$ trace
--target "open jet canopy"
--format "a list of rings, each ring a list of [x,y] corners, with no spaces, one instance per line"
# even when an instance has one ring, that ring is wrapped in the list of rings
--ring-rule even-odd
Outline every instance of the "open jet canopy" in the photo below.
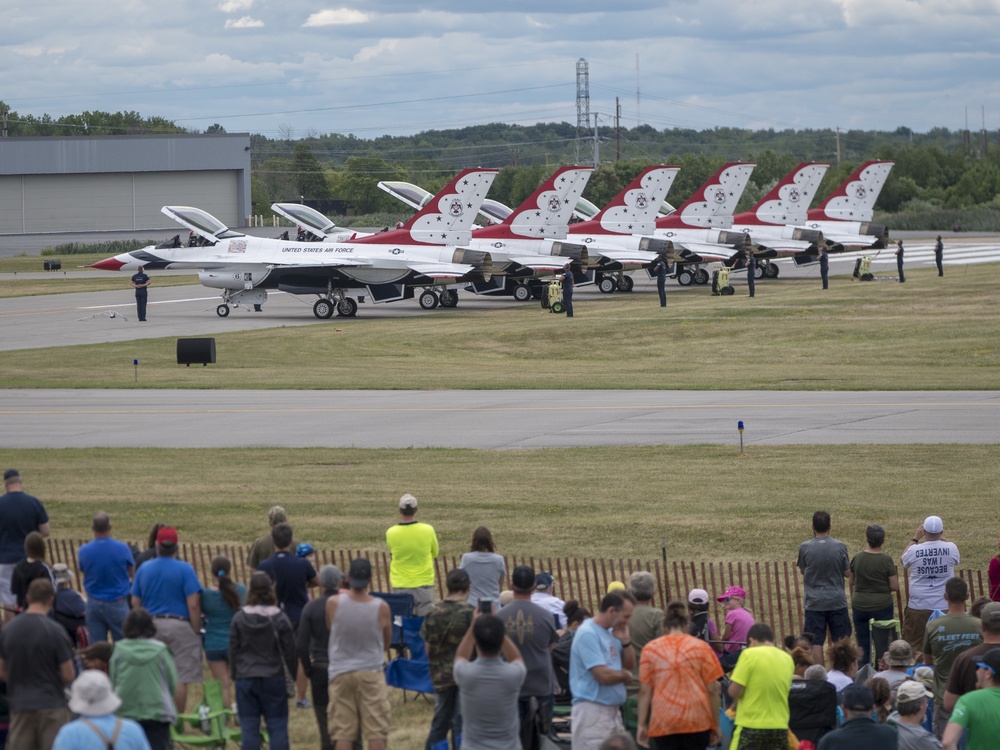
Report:
[[[198,208],[183,206],[163,206],[160,212],[182,225],[187,227],[213,245],[220,240],[245,236],[243,234],[232,230],[212,215]]]
[[[380,189],[413,208],[420,211],[434,195],[420,186],[404,181],[380,181],[377,185]],[[513,209],[498,201],[486,198],[477,213],[486,220],[495,224],[501,223],[512,213]]]
[[[307,229],[318,237],[324,237],[340,230],[335,223],[322,213],[306,205],[294,203],[273,203],[271,209],[295,224]]]

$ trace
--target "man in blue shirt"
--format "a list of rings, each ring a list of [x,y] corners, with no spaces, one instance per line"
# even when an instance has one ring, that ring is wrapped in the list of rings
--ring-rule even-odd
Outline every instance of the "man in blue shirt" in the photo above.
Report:
[[[16,600],[10,589],[11,577],[15,565],[25,558],[24,545],[25,538],[33,531],[37,531],[47,538],[50,533],[49,519],[41,502],[36,498],[22,491],[22,479],[17,469],[7,469],[3,475],[5,493],[0,498],[0,603],[3,607],[5,616],[14,611]]]
[[[563,297],[563,301],[567,317],[573,317],[573,307],[572,302],[574,287],[574,275],[570,264],[566,264],[564,271],[561,275]]]
[[[570,661],[570,687],[573,698],[571,721],[573,750],[598,750],[604,740],[614,732],[623,731],[621,708],[626,699],[626,686],[632,681],[635,662],[628,626],[635,602],[634,597],[626,591],[616,591],[605,595],[601,601],[598,614],[580,625],[573,639]]]
[[[201,659],[201,614],[200,593],[202,588],[193,567],[187,563],[176,559],[178,539],[176,529],[169,527],[159,529],[156,542],[157,557],[143,564],[136,572],[131,591],[133,608],[144,607],[154,618],[158,639],[166,644],[174,658],[178,675],[175,702],[178,713],[186,711],[187,684],[203,682]]]
[[[110,632],[116,642],[123,638],[122,624],[129,611],[127,596],[130,588],[130,577],[134,568],[134,559],[128,545],[111,537],[111,524],[109,514],[99,511],[92,520],[93,541],[82,546],[79,551],[79,566],[84,575],[84,587],[87,594],[86,613],[86,623],[92,642],[107,641]]]
[[[139,265],[138,272],[131,277],[130,285],[135,289],[135,294],[138,320],[144,322],[146,319],[146,310],[148,293],[147,289],[151,283],[150,277],[144,273],[144,268]]]

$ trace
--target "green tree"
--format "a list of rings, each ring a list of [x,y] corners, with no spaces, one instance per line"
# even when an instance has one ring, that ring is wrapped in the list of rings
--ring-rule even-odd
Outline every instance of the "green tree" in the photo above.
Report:
[[[294,184],[299,195],[308,200],[326,200],[330,198],[330,194],[323,168],[308,144],[300,142],[295,145],[292,161],[292,169]]]
[[[407,180],[407,175],[404,169],[389,163],[379,154],[370,154],[365,156],[353,156],[346,159],[344,171],[337,178],[339,192],[338,197],[350,203],[358,213],[366,214],[381,211],[399,211],[401,204],[376,186],[378,182],[384,180]]]

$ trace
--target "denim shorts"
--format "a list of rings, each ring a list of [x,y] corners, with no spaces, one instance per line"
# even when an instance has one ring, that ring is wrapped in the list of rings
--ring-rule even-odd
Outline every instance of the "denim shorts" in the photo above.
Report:
[[[213,649],[205,651],[206,659],[209,662],[223,662],[228,663],[228,649]]]

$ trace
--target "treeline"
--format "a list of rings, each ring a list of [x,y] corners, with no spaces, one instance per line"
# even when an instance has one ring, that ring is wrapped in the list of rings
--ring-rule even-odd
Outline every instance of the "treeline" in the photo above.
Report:
[[[844,179],[857,164],[870,159],[890,159],[897,162],[875,208],[880,220],[888,215],[913,228],[944,229],[957,222],[976,230],[1000,230],[1000,148],[994,135],[935,128],[918,134],[903,126],[893,131],[828,130],[656,129],[645,125],[623,129],[603,128],[597,134],[600,167],[591,178],[585,196],[600,206],[612,198],[633,176],[649,164],[666,163],[682,167],[667,200],[678,205],[725,161],[755,161],[758,165],[739,207],[746,210],[800,161],[825,161],[832,164],[818,193],[823,197]],[[456,129],[427,131],[410,136],[384,136],[372,139],[334,133],[294,140],[292,127],[283,128],[284,137],[276,139],[251,134],[253,211],[267,216],[271,202],[303,200],[332,215],[405,213],[400,203],[376,188],[379,180],[406,180],[436,192],[460,168],[491,167],[502,169],[489,196],[513,206],[523,201],[558,165],[593,162],[594,132],[580,133],[570,123],[539,123],[531,126],[495,123]],[[9,136],[158,134],[192,132],[160,117],[145,117],[135,112],[88,112],[56,118],[19,115],[0,101]],[[217,123],[204,132],[226,132]]]

